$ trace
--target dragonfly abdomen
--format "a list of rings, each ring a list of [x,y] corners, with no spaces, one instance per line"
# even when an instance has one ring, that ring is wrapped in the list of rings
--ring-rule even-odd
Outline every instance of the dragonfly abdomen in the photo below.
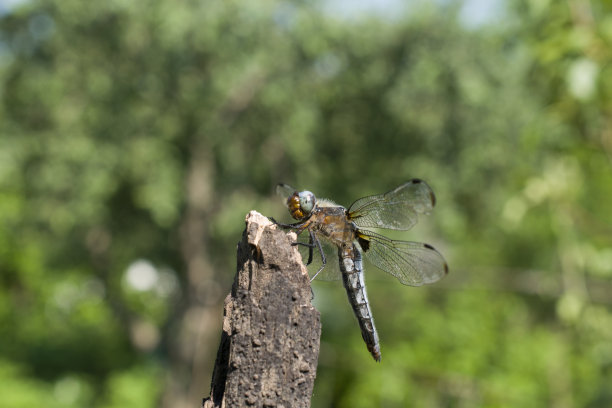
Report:
[[[349,301],[360,326],[363,339],[366,344],[368,349],[376,361],[380,361],[381,357],[378,335],[374,323],[367,296],[364,279],[363,264],[360,250],[354,245],[350,248],[339,248],[340,269],[342,273],[343,283],[348,295]]]

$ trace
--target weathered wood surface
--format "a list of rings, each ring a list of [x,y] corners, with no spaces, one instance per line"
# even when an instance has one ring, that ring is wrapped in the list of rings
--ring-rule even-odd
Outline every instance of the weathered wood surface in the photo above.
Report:
[[[210,397],[203,401],[202,407],[309,407],[316,373],[320,334],[320,314],[311,304],[311,292],[308,275],[296,247],[291,245],[294,234],[287,234],[259,213],[252,211],[246,216],[246,226],[242,240],[238,245],[237,271],[231,293],[226,297],[222,336],[213,374]]]

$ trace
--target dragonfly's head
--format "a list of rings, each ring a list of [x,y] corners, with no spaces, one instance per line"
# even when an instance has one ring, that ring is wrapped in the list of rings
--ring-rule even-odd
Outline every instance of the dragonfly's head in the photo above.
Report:
[[[310,215],[312,211],[315,207],[316,200],[314,194],[309,191],[303,191],[299,192],[295,191],[287,200],[287,205],[290,213],[293,218],[297,220],[302,220],[306,218]]]

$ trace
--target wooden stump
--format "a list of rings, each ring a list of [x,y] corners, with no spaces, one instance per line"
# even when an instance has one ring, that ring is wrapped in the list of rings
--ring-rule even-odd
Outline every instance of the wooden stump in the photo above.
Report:
[[[203,400],[202,407],[309,407],[315,378],[319,350],[320,330],[320,314],[311,304],[311,292],[308,274],[296,247],[290,244],[295,241],[295,234],[287,234],[259,213],[252,211],[246,216],[246,226],[242,240],[238,245],[237,271],[231,292],[225,299],[223,330],[212,379],[210,397]]]

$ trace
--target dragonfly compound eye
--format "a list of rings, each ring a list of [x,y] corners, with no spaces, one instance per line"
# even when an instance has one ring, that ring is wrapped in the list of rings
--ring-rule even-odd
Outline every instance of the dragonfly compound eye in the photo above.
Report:
[[[309,191],[303,191],[298,194],[300,206],[303,212],[307,215],[313,210],[315,203],[315,197],[313,193]]]
[[[301,220],[309,216],[311,212],[314,207],[315,199],[314,194],[308,191],[301,192],[294,192],[287,200],[287,206],[289,211],[291,215],[294,219]]]

